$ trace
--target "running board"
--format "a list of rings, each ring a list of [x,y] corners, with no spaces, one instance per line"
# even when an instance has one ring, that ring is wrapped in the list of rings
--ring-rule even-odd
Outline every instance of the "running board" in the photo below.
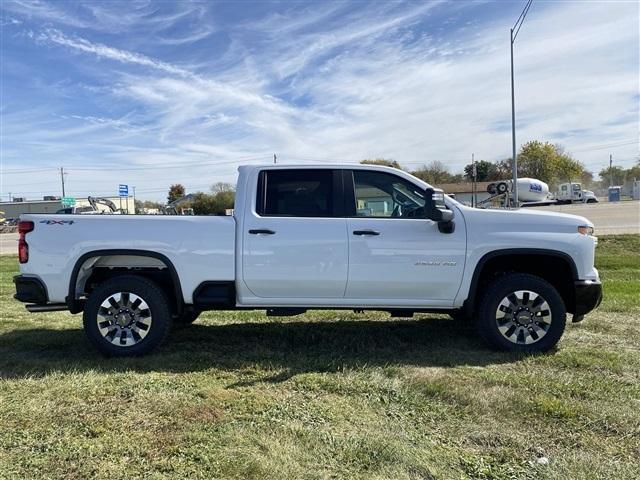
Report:
[[[65,303],[52,303],[50,304],[29,304],[24,307],[31,313],[47,312],[68,310],[68,305]]]

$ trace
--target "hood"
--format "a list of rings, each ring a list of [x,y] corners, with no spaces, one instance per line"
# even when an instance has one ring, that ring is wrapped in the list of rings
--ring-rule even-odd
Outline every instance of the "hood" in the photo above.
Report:
[[[575,233],[578,226],[593,226],[593,223],[584,217],[570,214],[541,210],[536,210],[529,208],[514,210],[480,209],[466,207],[464,210],[465,219],[469,221],[476,221],[484,225],[493,224],[502,231],[536,231]]]

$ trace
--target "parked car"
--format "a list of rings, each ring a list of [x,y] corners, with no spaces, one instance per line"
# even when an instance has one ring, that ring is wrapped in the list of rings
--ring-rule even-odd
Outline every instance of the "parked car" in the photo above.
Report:
[[[311,309],[385,310],[396,316],[412,316],[414,312],[446,312],[459,321],[473,318],[483,339],[494,348],[524,352],[545,351],[554,347],[563,334],[567,311],[578,321],[599,304],[602,295],[598,271],[593,267],[596,242],[592,223],[582,217],[552,212],[483,210],[466,207],[404,171],[373,165],[317,166],[272,166],[240,166],[234,216],[171,216],[23,215],[19,224],[19,257],[21,274],[15,277],[16,299],[27,303],[29,312],[64,310],[83,314],[84,329],[91,343],[104,354],[121,356],[145,354],[164,342],[173,322],[191,323],[204,310],[263,309],[270,315],[295,315]]]

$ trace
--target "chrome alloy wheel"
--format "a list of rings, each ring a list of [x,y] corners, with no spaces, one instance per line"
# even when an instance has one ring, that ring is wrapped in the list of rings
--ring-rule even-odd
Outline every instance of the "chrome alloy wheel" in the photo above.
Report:
[[[98,330],[104,339],[117,346],[126,347],[135,345],[142,341],[149,333],[152,321],[151,312],[148,305],[141,297],[129,292],[119,292],[111,295],[101,304],[97,317]]]
[[[548,333],[552,320],[550,306],[542,296],[532,291],[526,290],[518,290],[508,295],[500,302],[496,311],[496,321],[499,331],[506,339],[515,344],[529,344],[536,343]]]

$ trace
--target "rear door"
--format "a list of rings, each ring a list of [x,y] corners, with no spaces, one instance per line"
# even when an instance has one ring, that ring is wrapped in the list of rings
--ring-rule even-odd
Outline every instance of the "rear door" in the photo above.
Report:
[[[422,188],[392,173],[369,170],[353,170],[353,176],[344,180],[348,199],[350,186],[352,207],[348,223],[350,258],[346,298],[357,299],[367,299],[377,304],[406,305],[448,306],[452,304],[461,282],[464,266],[466,247],[466,237],[464,221],[458,216],[454,233],[440,233],[436,222],[423,218],[425,200]]]
[[[324,299],[343,298],[346,286],[348,265],[348,243],[342,196],[342,174],[332,169],[268,169],[260,172],[255,208],[248,208],[244,221],[242,272],[244,284],[256,297],[271,298],[312,298]]]

